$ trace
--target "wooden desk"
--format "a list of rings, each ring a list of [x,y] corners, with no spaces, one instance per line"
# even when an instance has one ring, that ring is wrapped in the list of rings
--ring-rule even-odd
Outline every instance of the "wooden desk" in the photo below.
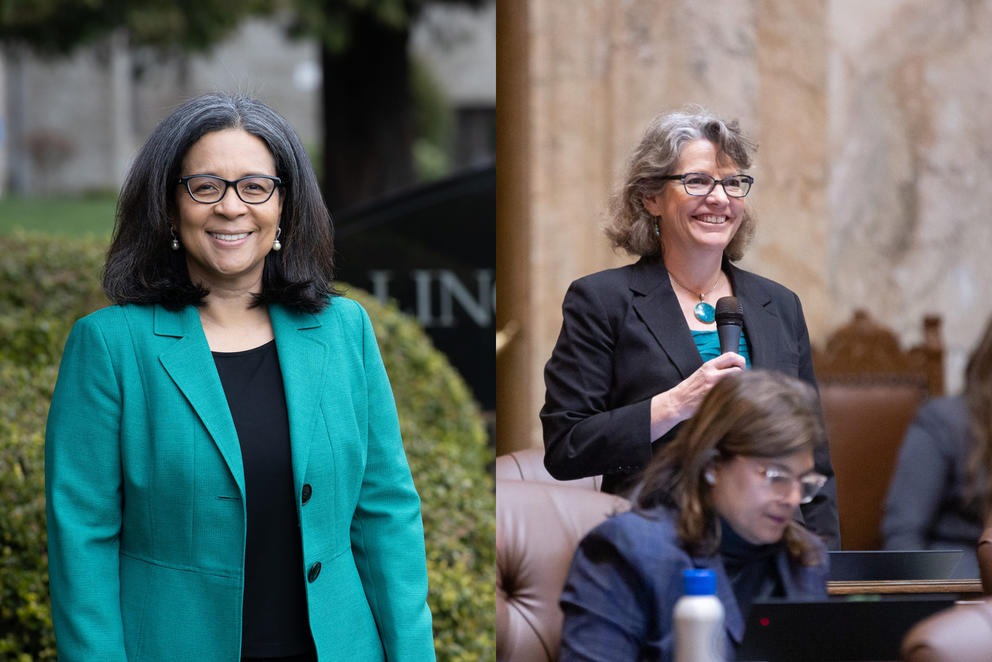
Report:
[[[861,581],[828,581],[828,595],[835,596],[897,594],[952,593],[957,594],[959,600],[968,600],[982,597],[982,587],[979,579],[963,579],[959,580],[917,580]]]

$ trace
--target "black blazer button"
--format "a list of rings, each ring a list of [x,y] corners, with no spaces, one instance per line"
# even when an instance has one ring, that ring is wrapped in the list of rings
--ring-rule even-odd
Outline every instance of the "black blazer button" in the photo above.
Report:
[[[310,484],[304,484],[302,488],[302,503],[307,503],[310,499],[312,495],[312,488]]]
[[[307,576],[309,582],[312,583],[316,580],[319,575],[321,571],[321,562],[316,562],[309,568]]]

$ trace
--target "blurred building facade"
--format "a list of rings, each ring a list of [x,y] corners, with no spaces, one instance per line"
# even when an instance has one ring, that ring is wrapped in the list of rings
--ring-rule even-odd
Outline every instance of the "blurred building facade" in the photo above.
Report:
[[[155,125],[181,101],[208,90],[242,92],[257,96],[283,114],[297,130],[309,150],[320,146],[321,126],[320,94],[321,74],[319,49],[313,41],[288,39],[284,19],[277,17],[246,20],[234,35],[204,55],[167,57],[149,50],[129,49],[125,35],[113,35],[66,58],[44,59],[22,51],[0,51],[0,194],[34,195],[69,194],[116,190],[135,151]],[[495,118],[495,2],[481,8],[429,5],[410,34],[411,55],[428,67],[454,112],[455,125],[450,162],[454,170],[492,160]]]
[[[948,387],[959,387],[964,361],[992,310],[992,300],[982,295],[992,280],[992,263],[986,259],[992,228],[984,219],[992,197],[982,174],[992,155],[992,125],[984,115],[992,89],[979,73],[992,54],[992,1],[935,4],[922,0],[752,0],[701,5],[690,0],[613,2],[598,0],[500,0],[498,7],[498,160],[499,168],[497,266],[501,293],[496,327],[515,330],[497,358],[497,452],[542,444],[538,413],[544,397],[543,368],[560,329],[562,297],[570,281],[585,274],[633,260],[612,252],[601,230],[610,196],[628,155],[652,116],[693,102],[734,119],[759,143],[751,201],[758,218],[757,237],[740,265],[786,284],[802,298],[814,345],[847,320],[857,307],[899,332],[904,347],[919,342],[924,314],[937,313],[943,319]]]

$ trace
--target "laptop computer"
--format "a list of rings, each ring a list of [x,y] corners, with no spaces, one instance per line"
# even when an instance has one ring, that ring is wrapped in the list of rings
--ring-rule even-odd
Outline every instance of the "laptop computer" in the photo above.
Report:
[[[963,554],[962,550],[907,550],[829,551],[829,581],[880,581],[903,580],[935,580],[948,579],[953,576],[956,565]]]
[[[902,639],[911,627],[925,618],[954,604],[953,596],[892,595],[870,600],[846,598],[804,602],[773,600],[754,602],[747,618],[745,636],[737,655],[738,661],[793,662],[801,660],[805,662],[885,660],[899,660]]]

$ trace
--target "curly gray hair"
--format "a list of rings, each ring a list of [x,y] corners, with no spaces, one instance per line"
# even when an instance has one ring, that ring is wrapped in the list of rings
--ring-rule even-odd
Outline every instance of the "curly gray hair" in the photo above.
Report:
[[[705,138],[715,145],[719,154],[729,158],[741,171],[750,168],[756,145],[742,133],[736,121],[726,121],[697,106],[689,106],[682,111],[658,115],[648,125],[639,143],[628,160],[624,180],[611,199],[609,221],[605,230],[613,245],[635,255],[646,256],[661,254],[661,246],[655,231],[658,222],[644,207],[644,198],[659,192],[668,181],[659,178],[672,174],[684,146],[691,141]],[[746,207],[741,226],[725,251],[727,258],[735,261],[741,258],[754,233],[755,221],[750,209]]]

